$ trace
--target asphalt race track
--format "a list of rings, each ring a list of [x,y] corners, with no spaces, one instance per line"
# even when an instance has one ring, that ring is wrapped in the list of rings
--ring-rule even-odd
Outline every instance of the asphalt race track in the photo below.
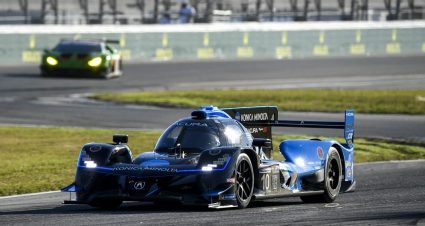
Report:
[[[355,165],[355,172],[358,184],[356,192],[341,194],[333,204],[303,204],[299,198],[274,199],[255,203],[250,207],[242,210],[237,209],[215,210],[200,207],[171,205],[165,207],[155,206],[151,203],[129,202],[122,205],[120,209],[113,211],[102,211],[86,205],[63,205],[59,203],[69,196],[58,192],[39,195],[4,198],[0,198],[0,225],[339,225],[343,224],[352,225],[425,225],[425,161],[413,161],[377,163]]]
[[[20,66],[0,67],[0,124],[50,125],[56,126],[88,127],[122,129],[164,129],[173,121],[189,114],[190,109],[168,109],[146,106],[134,106],[87,102],[85,99],[81,99],[79,94],[102,91],[139,90],[193,89],[236,88],[310,88],[407,89],[425,89],[425,56],[409,57],[318,59],[249,61],[185,63],[153,63],[124,65],[124,77],[111,80],[76,78],[40,78],[37,66]],[[425,116],[387,115],[368,115],[356,114],[356,137],[380,137],[420,142],[425,143]],[[282,112],[279,119],[330,120],[342,120],[343,114]],[[276,132],[283,133],[334,136],[340,136],[340,131],[302,129],[278,130]]]
[[[170,109],[148,106],[123,105],[88,101],[81,94],[103,91],[234,88],[294,88],[419,89],[425,89],[425,57],[409,57],[320,59],[250,61],[185,63],[153,63],[125,65],[123,78],[109,80],[74,78],[40,78],[36,66],[18,66],[0,67],[0,124],[15,125],[41,125],[124,129],[163,129],[173,121],[189,114],[190,109]],[[42,194],[0,198],[0,225],[134,225],[220,225],[227,224],[240,225],[244,224],[277,225],[327,225],[331,224],[384,225],[394,224],[411,225],[425,225],[425,161],[406,161],[355,165],[355,170],[358,186],[356,192],[343,194],[332,204],[303,204],[299,198],[276,199],[254,203],[251,207],[243,210],[232,209],[219,211],[187,206],[158,207],[148,203],[128,202],[116,211],[102,211],[83,205],[64,206],[59,203],[68,196],[57,192]],[[379,137],[420,142],[425,143],[425,116],[387,115],[372,115],[356,114],[356,137]],[[314,113],[282,112],[279,119],[332,120],[343,120],[343,113]],[[280,133],[341,136],[341,131],[301,129],[276,130]]]

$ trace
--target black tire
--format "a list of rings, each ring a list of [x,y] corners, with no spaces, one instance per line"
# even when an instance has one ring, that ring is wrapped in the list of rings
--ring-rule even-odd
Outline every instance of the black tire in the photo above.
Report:
[[[340,156],[338,152],[335,148],[331,147],[329,151],[328,156],[326,161],[326,165],[323,185],[324,187],[324,193],[320,195],[308,196],[301,196],[302,201],[309,203],[319,203],[317,202],[331,203],[335,200],[340,190],[342,182],[342,167],[341,160]]]
[[[112,75],[111,71],[111,67],[110,67],[103,69],[100,73],[100,78],[105,79],[109,79],[113,76],[110,75]]]
[[[236,188],[235,192],[237,203],[239,208],[246,208],[249,204],[251,200],[254,188],[254,173],[252,164],[250,159],[247,154],[241,153],[238,157],[236,164],[235,175],[236,185],[235,183]]]
[[[45,70],[41,70],[40,75],[42,77],[51,77],[51,75]]]
[[[119,61],[119,69],[122,74],[123,69],[123,65],[122,60],[121,58]]]
[[[109,210],[114,210],[118,208],[119,208],[122,203],[122,200],[110,200],[102,199],[100,200],[95,200],[88,204],[90,205],[90,206],[102,209]]]

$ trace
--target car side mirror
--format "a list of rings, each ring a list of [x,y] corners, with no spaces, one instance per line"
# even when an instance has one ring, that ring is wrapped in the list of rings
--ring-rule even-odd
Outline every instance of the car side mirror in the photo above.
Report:
[[[270,139],[262,138],[254,138],[253,142],[253,146],[261,147],[270,148],[272,147],[272,141]]]
[[[126,143],[128,143],[128,135],[126,134],[117,134],[113,135],[113,142],[117,144]]]

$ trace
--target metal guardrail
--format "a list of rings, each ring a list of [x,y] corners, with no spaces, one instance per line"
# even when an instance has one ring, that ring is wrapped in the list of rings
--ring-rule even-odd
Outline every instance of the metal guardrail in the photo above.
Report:
[[[52,49],[60,39],[89,39],[110,38],[119,40],[119,48],[125,61],[130,62],[203,60],[224,59],[249,59],[274,58],[278,59],[318,57],[363,56],[392,55],[414,55],[425,54],[425,21],[404,22],[318,22],[296,23],[259,23],[184,25],[156,25],[116,26],[112,25],[66,26],[54,25],[48,26],[0,26],[0,65],[35,64],[40,62],[43,49]]]

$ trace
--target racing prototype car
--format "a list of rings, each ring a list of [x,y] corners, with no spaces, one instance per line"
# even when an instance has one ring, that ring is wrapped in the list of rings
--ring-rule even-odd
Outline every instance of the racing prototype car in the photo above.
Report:
[[[345,122],[302,121],[278,120],[278,112],[276,107],[253,107],[220,109],[208,105],[192,112],[190,117],[179,120],[166,129],[159,139],[153,151],[144,153],[134,158],[128,145],[128,135],[113,135],[113,143],[88,143],[83,146],[78,157],[77,169],[74,183],[61,190],[65,192],[76,192],[76,199],[65,200],[64,204],[86,204],[102,208],[116,208],[124,201],[175,201],[188,204],[204,204],[211,208],[239,207],[245,209],[252,201],[279,197],[298,196],[305,202],[333,202],[340,192],[354,191],[355,185],[353,168],[354,146],[354,110],[345,110]],[[280,143],[279,148],[285,160],[281,161],[272,160],[271,129],[276,126],[281,127],[294,127],[343,129],[346,143],[341,144],[333,140],[308,139],[300,140],[285,140]]]
[[[61,40],[57,46],[51,50],[45,50],[42,59],[40,67],[42,77],[43,76],[63,75],[68,76],[77,76],[98,77],[106,79],[123,75],[122,74],[122,62],[121,57],[118,51],[108,44],[113,43],[117,44],[119,41],[110,40]]]

